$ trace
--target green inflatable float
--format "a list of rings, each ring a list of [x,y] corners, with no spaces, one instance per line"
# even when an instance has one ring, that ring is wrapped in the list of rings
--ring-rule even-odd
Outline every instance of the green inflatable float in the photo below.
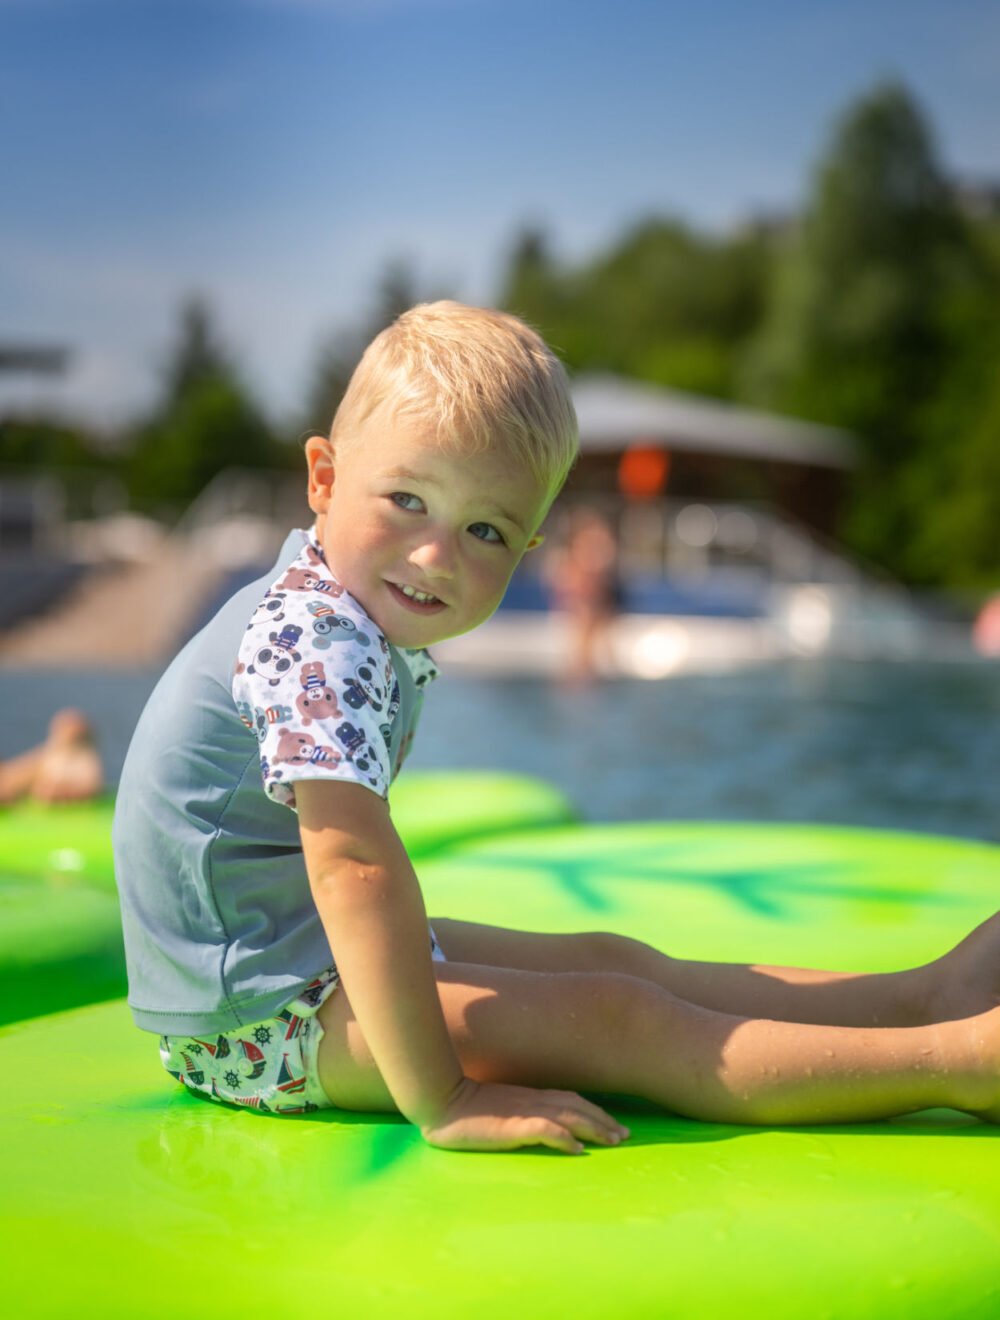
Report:
[[[114,800],[108,795],[98,801],[52,807],[31,803],[0,809],[0,1024],[123,995],[126,987],[110,837]],[[393,788],[391,802],[395,824],[414,859],[424,858],[460,842],[507,831],[560,824],[576,818],[566,797],[543,782],[528,777],[484,772],[453,773],[412,771]]]
[[[886,1123],[817,1128],[753,1129],[685,1121],[637,1102],[604,1098],[633,1130],[630,1142],[572,1159],[542,1150],[486,1155],[435,1151],[398,1116],[329,1111],[290,1120],[228,1109],[185,1093],[159,1069],[155,1038],[133,1029],[125,1004],[111,1002],[10,1026],[0,1032],[4,1299],[8,1313],[19,1317],[172,1317],[195,1310],[213,1316],[510,1317],[593,1320],[731,1315],[900,1319],[1000,1316],[1000,1131],[951,1111],[931,1111]],[[1000,849],[968,842],[835,829],[717,825],[631,825],[557,828],[458,845],[419,866],[430,913],[546,930],[607,929],[638,935],[681,956],[811,963],[853,970],[890,970],[937,956],[1000,904]]]

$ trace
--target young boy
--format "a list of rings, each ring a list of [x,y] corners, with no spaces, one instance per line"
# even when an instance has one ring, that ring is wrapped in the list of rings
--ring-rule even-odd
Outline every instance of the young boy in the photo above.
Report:
[[[628,1130],[575,1089],[636,1094],[689,1116],[741,1124],[864,1120],[944,1104],[1000,1118],[1000,926],[996,917],[938,962],[904,973],[868,976],[679,961],[633,940],[605,933],[544,935],[427,917],[415,874],[391,821],[385,795],[412,739],[424,687],[436,674],[425,647],[475,627],[493,613],[520,558],[540,543],[539,528],[576,455],[576,426],[563,369],[538,336],[512,316],[444,302],[413,308],[373,341],[356,371],[327,438],[306,441],[312,530],[291,533],[270,573],[234,596],[167,669],[138,725],[121,778],[114,831],[133,1013],[139,1026],[160,1034],[163,1064],[184,1084],[226,1102],[287,1114],[324,1106],[401,1111],[433,1146],[499,1151],[536,1143],[573,1153],[586,1141],[614,1145]]]

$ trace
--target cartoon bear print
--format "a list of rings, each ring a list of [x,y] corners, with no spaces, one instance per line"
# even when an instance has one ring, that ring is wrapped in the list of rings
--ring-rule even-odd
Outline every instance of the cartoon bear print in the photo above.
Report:
[[[387,749],[390,749],[391,741],[392,725],[399,710],[401,701],[399,684],[397,679],[393,678],[392,688],[386,713],[385,721],[379,726]]]
[[[258,604],[247,626],[247,630],[262,623],[275,623],[284,621],[284,608],[286,597],[284,593],[276,593],[268,592],[264,599]]]
[[[253,727],[260,743],[264,742],[269,727],[278,724],[285,724],[291,720],[293,713],[290,707],[283,705],[273,705],[266,708],[254,707],[253,712]]]
[[[333,747],[317,745],[312,735],[281,727],[278,734],[278,744],[273,757],[273,764],[291,764],[295,765],[318,764],[337,765],[342,759],[341,754]]]
[[[394,720],[399,710],[401,701],[400,686],[397,679],[393,678],[392,688],[387,713],[387,718],[390,723]]]
[[[324,578],[317,569],[293,566],[286,570],[283,580],[276,584],[276,591],[318,591],[338,599],[343,593],[344,588],[332,578]]]
[[[364,664],[358,667],[354,676],[344,684],[344,701],[355,710],[361,709],[367,701],[377,714],[383,710],[383,689],[377,679],[378,665],[374,657],[368,656]]]
[[[362,731],[346,721],[335,730],[338,739],[345,748],[348,758],[366,777],[371,786],[378,786],[378,776],[369,773],[378,767],[377,754],[374,747],[367,742]]]
[[[308,612],[314,616],[315,646],[320,649],[326,649],[336,641],[356,641],[365,647],[371,645],[368,635],[360,631],[354,621],[345,616],[339,615],[324,601],[310,601],[307,605]]]
[[[296,648],[303,629],[296,625],[286,624],[280,633],[270,632],[269,637],[271,645],[259,648],[255,654],[252,662],[246,667],[248,673],[264,675],[271,686],[277,686],[289,669],[303,658]]]
[[[300,682],[303,690],[297,697],[295,703],[304,724],[309,725],[314,719],[343,718],[343,712],[338,705],[335,692],[327,683],[324,666],[321,662],[316,661],[303,664],[300,674]]]

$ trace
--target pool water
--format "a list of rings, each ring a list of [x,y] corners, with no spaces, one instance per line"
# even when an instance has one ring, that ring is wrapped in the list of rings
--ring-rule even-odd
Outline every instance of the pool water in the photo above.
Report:
[[[808,659],[751,668],[720,675],[682,675],[658,682],[607,681],[581,691],[562,690],[543,679],[473,678],[447,674],[429,690],[421,729],[409,764],[423,768],[486,768],[536,773],[566,791],[589,820],[696,819],[823,822],[931,832],[1000,841],[1000,663],[911,664]],[[0,671],[4,716],[0,731],[0,756],[9,756],[42,737],[51,711],[60,705],[78,705],[95,722],[111,780],[118,776],[132,729],[158,674],[151,670],[98,673]]]

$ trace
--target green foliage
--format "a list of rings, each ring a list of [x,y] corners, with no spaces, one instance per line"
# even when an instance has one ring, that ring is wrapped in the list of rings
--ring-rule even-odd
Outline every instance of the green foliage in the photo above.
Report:
[[[933,388],[932,372],[943,347],[938,311],[960,249],[960,227],[921,116],[903,89],[892,86],[878,90],[848,112],[823,160],[798,240],[779,274],[769,312],[747,364],[747,391],[761,402],[857,430],[874,458],[889,460],[904,456],[913,444],[913,419]]]
[[[50,474],[64,473],[67,469],[101,466],[106,461],[95,438],[83,428],[42,418],[10,417],[0,419],[0,450],[4,465],[41,469]]]
[[[196,496],[212,478],[227,467],[275,467],[285,465],[288,447],[279,445],[266,421],[215,338],[208,309],[200,300],[192,300],[182,308],[180,332],[166,369],[163,398],[152,416],[135,429],[132,448],[126,467],[130,496],[137,507],[162,513],[173,513]]]
[[[991,279],[989,253],[977,246],[955,206],[922,115],[904,89],[892,84],[879,88],[848,110],[822,160],[799,236],[777,272],[767,315],[747,355],[742,380],[746,396],[755,403],[851,429],[865,449],[842,532],[854,548],[905,576],[945,582],[958,564],[940,550],[932,554],[924,534],[933,504],[950,488],[961,504],[956,485],[965,466],[954,462],[955,448],[962,445],[980,386],[976,371],[970,371],[975,339],[998,315],[983,294]],[[948,432],[952,461],[943,482],[940,437]]]
[[[1000,578],[1000,372],[1000,220],[969,220],[959,212],[921,111],[904,88],[893,84],[878,87],[850,107],[836,126],[816,173],[800,224],[715,239],[669,219],[647,219],[590,261],[571,267],[559,265],[543,232],[526,228],[513,244],[500,301],[538,327],[574,370],[605,370],[843,427],[856,435],[862,451],[840,530],[853,549],[911,581],[938,584],[983,583]]]
[[[754,234],[718,240],[695,233],[676,221],[650,219],[634,227],[617,245],[578,269],[562,270],[552,258],[545,235],[535,229],[524,230],[515,242],[499,302],[536,326],[574,371],[615,371],[679,389],[725,397],[732,395],[739,348],[760,317],[770,258],[767,242]]]

